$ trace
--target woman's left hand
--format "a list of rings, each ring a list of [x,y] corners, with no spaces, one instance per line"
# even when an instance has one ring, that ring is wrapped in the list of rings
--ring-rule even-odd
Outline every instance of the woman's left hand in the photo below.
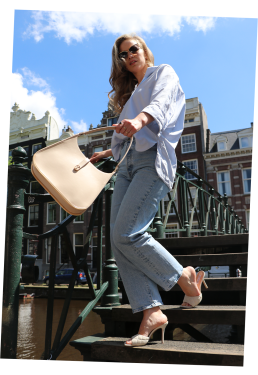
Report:
[[[116,124],[116,132],[119,133],[123,134],[125,136],[131,137],[137,132],[142,129],[143,125],[141,120],[135,118],[131,120],[127,119],[122,120],[117,126]]]

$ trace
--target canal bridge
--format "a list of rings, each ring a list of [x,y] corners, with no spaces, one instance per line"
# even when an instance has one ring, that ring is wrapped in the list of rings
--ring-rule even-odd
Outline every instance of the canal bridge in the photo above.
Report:
[[[42,239],[51,238],[51,246],[45,342],[45,349],[40,359],[55,360],[67,344],[80,351],[85,361],[180,364],[242,366],[243,362],[248,246],[248,232],[233,209],[229,206],[227,196],[219,194],[208,182],[179,162],[173,188],[169,195],[165,213],[162,204],[148,230],[183,266],[191,265],[197,268],[225,265],[230,267],[230,277],[208,279],[208,290],[203,291],[203,303],[192,310],[179,308],[184,294],[177,285],[170,292],[160,291],[164,304],[161,308],[168,317],[169,324],[165,333],[165,345],[160,345],[160,330],[156,332],[150,344],[141,348],[124,347],[123,342],[138,332],[143,313],[133,314],[124,289],[122,280],[119,280],[117,267],[110,244],[109,229],[105,234],[105,259],[103,259],[102,244],[103,220],[107,229],[110,223],[110,207],[116,178],[115,174],[94,202],[93,208],[80,260],[76,259],[66,226],[76,217],[70,215],[48,232],[36,235],[23,232],[24,197],[28,195],[38,202],[49,200],[49,194],[26,194],[25,190],[31,178],[31,171],[23,164],[27,153],[20,147],[13,149],[13,164],[9,166],[5,256],[1,353],[2,358],[16,358],[20,270],[22,239]],[[54,279],[56,268],[56,257],[58,236],[62,233],[67,253],[74,269],[66,294],[60,319],[54,338],[52,330],[54,301]],[[91,300],[65,334],[63,332],[77,274],[81,268],[86,274]],[[216,343],[193,326],[197,324],[214,325],[212,324],[233,325],[237,335],[237,343],[233,344]],[[100,315],[105,328],[105,332],[70,342],[72,337],[91,310]],[[90,271],[87,264],[87,256],[96,218],[98,223],[97,264],[97,285],[93,284]],[[179,328],[194,338],[195,342],[174,340],[175,328]],[[99,163],[98,168],[106,172],[112,172],[117,164],[109,158]],[[174,229],[168,226],[168,219],[172,206],[180,228]],[[27,280],[33,281],[35,275],[32,263]],[[186,180],[186,171],[194,176],[194,180]],[[236,271],[241,268],[243,277],[236,277]],[[103,200],[105,196],[105,216],[103,219]],[[193,221],[198,222],[198,228],[193,228]],[[180,237],[173,237],[174,232],[179,232]],[[119,291],[122,292],[122,303],[119,298]],[[170,234],[170,238],[164,238],[166,234]],[[193,186],[196,193],[192,195]],[[193,231],[196,236],[192,237]]]

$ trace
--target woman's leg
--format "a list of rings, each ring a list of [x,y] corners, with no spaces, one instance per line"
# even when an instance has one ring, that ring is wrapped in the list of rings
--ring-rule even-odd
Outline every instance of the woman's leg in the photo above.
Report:
[[[157,284],[166,290],[170,289],[176,284],[182,273],[183,268],[169,252],[146,231],[153,219],[158,209],[158,205],[160,201],[168,192],[168,188],[158,176],[155,169],[147,168],[140,168],[130,179],[130,173],[118,173],[114,194],[112,201],[111,218],[111,243],[120,273],[124,283],[124,286],[134,313],[140,311],[163,304],[158,290]]]

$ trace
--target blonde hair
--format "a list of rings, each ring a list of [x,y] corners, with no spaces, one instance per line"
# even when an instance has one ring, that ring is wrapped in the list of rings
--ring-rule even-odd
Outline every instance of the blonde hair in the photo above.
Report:
[[[148,47],[143,39],[135,34],[124,34],[116,39],[112,51],[112,59],[111,74],[109,80],[112,90],[108,94],[110,101],[114,108],[115,112],[119,114],[122,110],[125,104],[130,97],[133,90],[137,82],[137,80],[134,75],[125,68],[125,60],[119,58],[119,48],[123,41],[130,39],[136,40],[137,42],[144,51],[146,55],[146,64],[150,67],[154,65],[154,57],[152,53]]]

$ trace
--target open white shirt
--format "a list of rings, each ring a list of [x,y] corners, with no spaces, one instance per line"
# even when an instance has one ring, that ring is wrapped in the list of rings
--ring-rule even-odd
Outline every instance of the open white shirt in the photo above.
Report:
[[[157,155],[155,163],[156,170],[158,175],[171,190],[172,188],[177,166],[177,161],[175,149],[182,133],[184,124],[185,108],[185,95],[180,85],[178,76],[170,65],[163,64],[161,65],[147,68],[144,78],[136,87],[128,101],[126,103],[118,119],[118,123],[124,119],[134,119],[139,113],[144,112],[148,113],[155,119],[150,124],[145,126],[138,132],[134,134],[136,151],[145,151],[157,143]],[[119,134],[114,131],[111,144],[112,153],[116,161],[119,160],[122,143],[127,137],[120,133]]]

